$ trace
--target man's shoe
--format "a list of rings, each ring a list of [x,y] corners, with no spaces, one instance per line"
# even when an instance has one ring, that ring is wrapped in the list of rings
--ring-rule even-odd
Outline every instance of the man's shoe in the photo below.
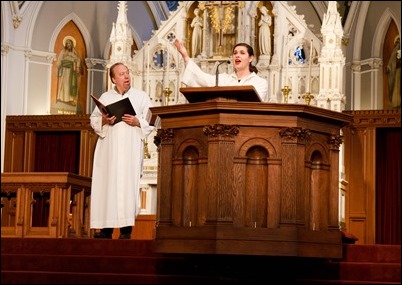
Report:
[[[102,232],[97,232],[94,234],[94,238],[99,239],[112,239],[112,235],[108,235]]]
[[[120,234],[119,239],[131,239],[131,234]]]
[[[119,239],[131,239],[132,227],[133,226],[124,226],[126,227],[121,227],[120,230],[120,234]]]

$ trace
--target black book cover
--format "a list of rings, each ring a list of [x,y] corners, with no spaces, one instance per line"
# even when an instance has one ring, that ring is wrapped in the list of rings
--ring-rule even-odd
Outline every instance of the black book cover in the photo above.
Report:
[[[122,121],[122,116],[125,114],[137,115],[128,97],[108,105],[105,105],[94,96],[92,94],[91,96],[101,112],[108,115],[109,117],[114,116],[116,116],[115,124],[121,121]]]

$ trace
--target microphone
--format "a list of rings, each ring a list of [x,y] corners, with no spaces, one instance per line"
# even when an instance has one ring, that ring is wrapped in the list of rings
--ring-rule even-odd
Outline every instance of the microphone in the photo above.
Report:
[[[230,61],[228,60],[226,61],[224,61],[218,64],[216,70],[216,86],[215,84],[216,88],[218,85],[219,69],[220,65],[222,65],[224,63],[230,64]]]

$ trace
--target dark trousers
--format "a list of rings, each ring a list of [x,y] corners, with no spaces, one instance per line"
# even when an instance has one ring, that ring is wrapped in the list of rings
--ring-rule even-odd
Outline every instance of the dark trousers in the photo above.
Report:
[[[132,231],[132,226],[128,226],[120,228],[120,235],[131,235]],[[112,236],[114,228],[104,228],[100,231],[106,236]]]
[[[123,235],[131,235],[132,231],[132,226],[128,226],[120,228],[120,234]]]

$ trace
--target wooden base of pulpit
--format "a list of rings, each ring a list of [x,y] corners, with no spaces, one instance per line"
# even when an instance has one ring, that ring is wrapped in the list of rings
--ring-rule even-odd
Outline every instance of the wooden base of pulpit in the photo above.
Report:
[[[164,253],[203,253],[341,258],[342,254],[342,237],[338,220],[339,148],[342,143],[340,129],[351,121],[351,117],[345,114],[307,105],[261,103],[242,101],[224,100],[218,93],[213,101],[208,94],[209,101],[151,108],[153,119],[157,117],[160,124],[155,141],[159,150],[157,224],[155,237],[156,251]]]
[[[198,227],[166,227],[162,226],[157,228],[157,235],[155,244],[157,252],[166,253],[216,254],[253,255],[276,256],[294,256],[309,257],[332,258],[342,258],[342,238],[340,232],[311,231],[294,227],[290,227],[275,229],[226,226],[208,227],[204,226]]]

